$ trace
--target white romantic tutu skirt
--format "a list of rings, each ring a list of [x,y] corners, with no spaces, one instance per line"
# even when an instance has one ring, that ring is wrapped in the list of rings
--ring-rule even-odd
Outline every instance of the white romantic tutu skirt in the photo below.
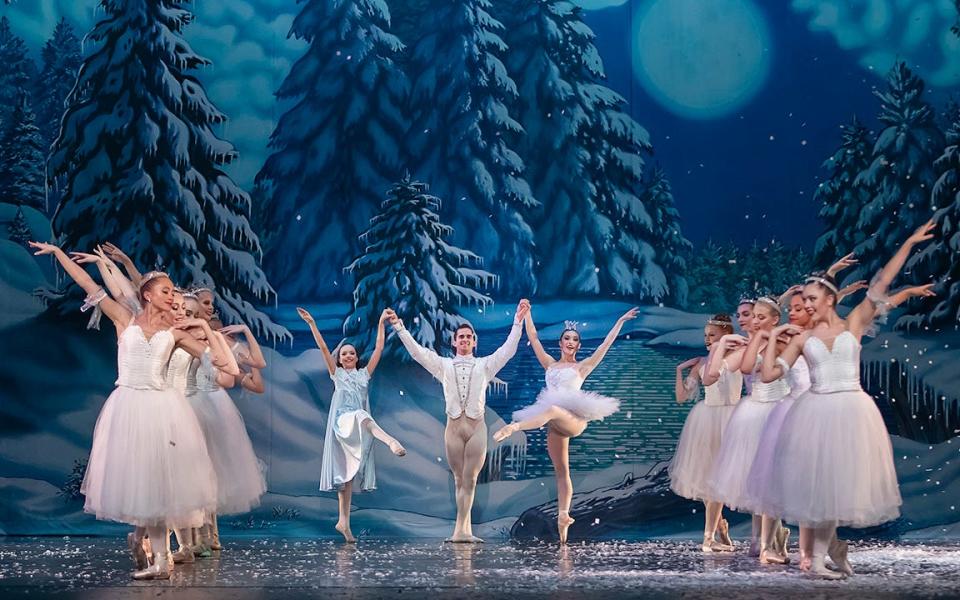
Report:
[[[538,416],[553,406],[558,406],[566,409],[586,420],[600,420],[618,411],[620,402],[619,400],[593,392],[569,388],[546,388],[541,391],[533,404],[514,412],[512,418],[514,422],[519,422]]]
[[[242,417],[228,393],[221,389],[211,392],[199,392],[187,396],[201,425],[217,479],[217,497],[216,510],[218,514],[226,515],[243,513],[260,504],[260,499],[266,490],[263,468],[254,451]]]
[[[830,525],[834,522],[841,526],[866,527],[880,524],[898,518],[901,503],[890,438],[880,413],[872,398],[862,390],[822,394],[808,391],[798,398],[784,420],[774,454],[768,489],[760,502],[771,513],[789,522],[811,527]]]
[[[87,467],[81,489],[85,497],[84,510],[100,519],[117,521],[143,527],[164,526],[171,528],[200,527],[207,514],[215,509],[217,500],[216,479],[196,415],[182,394],[173,390],[146,390],[118,387],[107,399],[98,417]]]
[[[747,478],[744,508],[754,514],[762,514],[774,517],[778,516],[770,511],[774,507],[765,505],[764,501],[771,498],[770,484],[774,467],[774,457],[781,430],[786,417],[796,400],[793,396],[788,396],[778,403],[768,417],[761,434],[759,446]]]
[[[376,488],[375,468],[372,448],[373,436],[363,428],[363,423],[368,420],[373,421],[371,415],[364,410],[358,409],[341,413],[328,431],[333,437],[330,444],[325,442],[321,468],[320,490],[327,491],[338,489],[349,481],[354,483],[354,491],[368,491]]]
[[[674,456],[668,468],[672,489],[677,495],[694,500],[711,500],[707,484],[715,459],[719,452],[726,426],[737,405],[708,405],[702,401],[696,404],[689,413],[682,429]]]
[[[748,397],[741,399],[731,417],[723,436],[723,441],[708,482],[710,497],[723,503],[733,509],[746,510],[747,498],[747,478],[757,452],[764,427],[769,416],[780,402],[756,402]]]

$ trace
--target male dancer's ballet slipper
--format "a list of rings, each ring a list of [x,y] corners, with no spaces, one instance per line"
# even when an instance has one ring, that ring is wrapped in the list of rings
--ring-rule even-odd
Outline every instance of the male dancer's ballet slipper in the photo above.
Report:
[[[729,525],[726,519],[721,518],[718,523],[716,532],[720,546],[728,546],[732,550],[735,548],[734,544],[729,534]]]
[[[828,555],[835,564],[839,571],[848,576],[854,575],[854,571],[851,564],[848,559],[848,542],[834,539],[828,549]]]
[[[560,544],[566,544],[568,536],[568,529],[576,520],[570,517],[568,511],[559,511],[557,520],[558,524],[558,529],[560,541]]]
[[[145,580],[170,579],[170,572],[167,564],[168,560],[159,560],[154,564],[144,569],[134,572],[132,576],[134,580]]]
[[[129,549],[137,570],[141,570],[146,569],[149,565],[146,553],[140,540],[136,538],[135,533],[129,532],[127,538],[128,547]]]
[[[499,443],[501,442],[515,433],[520,429],[518,423],[510,423],[512,424],[506,425],[493,434],[492,439],[493,437],[494,442]]]

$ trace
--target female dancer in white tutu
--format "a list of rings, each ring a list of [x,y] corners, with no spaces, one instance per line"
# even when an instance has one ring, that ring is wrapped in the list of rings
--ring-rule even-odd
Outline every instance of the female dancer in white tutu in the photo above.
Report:
[[[163,540],[168,528],[188,527],[200,524],[206,511],[213,509],[216,499],[216,481],[195,414],[183,397],[166,384],[165,377],[168,361],[174,348],[181,347],[198,357],[207,349],[179,328],[193,326],[209,329],[206,323],[187,322],[170,329],[167,322],[173,299],[174,285],[164,273],[150,272],[141,279],[139,290],[143,310],[138,316],[108,296],[79,265],[74,264],[57,246],[31,241],[38,255],[53,254],[67,273],[88,293],[88,302],[95,302],[114,323],[119,339],[117,388],[106,401],[98,418],[87,468],[81,490],[86,497],[84,509],[102,519],[124,522],[144,529],[152,539]],[[169,578],[169,560],[165,544],[158,544],[153,565],[134,573],[136,579]],[[130,537],[131,551],[142,541],[134,536]],[[216,354],[212,357],[219,365],[227,362],[223,356]]]
[[[836,526],[867,527],[897,518],[901,502],[889,435],[875,401],[861,389],[859,374],[860,339],[872,326],[876,317],[889,309],[892,303],[886,294],[890,284],[902,268],[915,245],[932,238],[933,222],[928,222],[914,233],[874,279],[864,300],[843,319],[836,312],[836,300],[839,290],[834,279],[827,274],[808,277],[803,294],[806,308],[815,326],[807,330],[791,325],[775,330],[776,334],[793,334],[793,338],[780,356],[783,361],[776,369],[791,368],[802,354],[809,365],[811,386],[795,403],[786,416],[777,441],[767,493],[761,499],[765,511],[812,530],[814,543],[810,572],[823,578],[836,578],[853,573],[844,548],[835,554],[841,574],[825,568],[824,558],[831,547],[840,544],[836,538]],[[921,286],[900,292],[895,302],[914,295],[932,295],[931,286]]]
[[[741,373],[752,380],[751,393],[738,403],[728,423],[708,482],[709,496],[737,510],[745,510],[748,503],[746,496],[746,481],[760,442],[760,438],[767,418],[789,391],[786,381],[782,378],[766,383],[759,380],[760,362],[758,352],[763,344],[777,344],[776,339],[770,339],[770,332],[780,320],[780,308],[777,299],[763,296],[755,301],[752,319],[752,336],[741,357]],[[760,557],[761,564],[784,564],[789,561],[784,553],[776,551],[776,545],[785,546],[785,539],[775,540],[776,535],[782,536],[785,530],[779,521],[754,514],[752,520],[751,555]]]
[[[625,323],[637,317],[637,308],[632,308],[619,318],[602,343],[590,357],[578,362],[576,357],[581,345],[580,335],[573,322],[567,322],[560,338],[561,357],[558,361],[547,353],[539,340],[537,331],[530,313],[525,316],[526,332],[536,356],[545,370],[546,387],[539,395],[535,403],[513,413],[513,422],[493,434],[494,441],[501,442],[517,431],[535,429],[548,425],[547,449],[555,470],[558,498],[558,528],[561,545],[566,543],[568,529],[574,521],[569,514],[573,491],[569,468],[569,439],[581,435],[589,421],[601,419],[617,411],[619,407],[618,400],[580,389],[585,380],[600,363],[616,339]]]
[[[214,550],[221,550],[217,516],[245,513],[260,504],[260,499],[267,489],[261,463],[255,453],[241,414],[223,386],[234,385],[234,376],[239,374],[239,367],[227,373],[213,365],[207,353],[193,360],[188,374],[186,391],[187,399],[193,407],[201,424],[217,478],[217,505],[200,534],[202,546]],[[209,346],[220,348],[228,354],[232,364],[236,367],[236,360],[222,334],[216,330],[206,335]],[[205,318],[213,312],[202,306],[195,294],[186,298],[187,311]]]
[[[673,492],[688,499],[702,501],[705,506],[704,536],[702,550],[708,552],[733,550],[727,523],[722,517],[723,503],[711,497],[707,482],[720,447],[724,430],[741,396],[743,381],[740,371],[723,367],[715,381],[704,387],[704,400],[696,403],[688,415],[678,441],[677,447],[668,469]],[[680,403],[699,397],[699,386],[703,379],[709,358],[721,349],[721,338],[734,332],[730,315],[718,314],[708,321],[704,329],[704,343],[711,356],[688,360],[677,366],[676,401]],[[730,342],[720,353],[721,358],[740,347],[739,343]],[[690,374],[684,379],[682,370],[691,369]]]
[[[356,542],[350,527],[350,509],[352,493],[355,485],[363,491],[376,489],[375,469],[372,442],[374,437],[386,444],[395,455],[402,457],[407,453],[401,444],[377,425],[370,413],[368,388],[371,376],[380,362],[385,340],[386,309],[380,316],[374,349],[366,366],[360,368],[356,347],[342,341],[336,349],[336,359],[331,353],[312,316],[307,310],[297,307],[298,314],[307,323],[320,350],[335,388],[329,411],[323,451],[320,480],[320,491],[338,490],[339,516],[335,529],[342,534],[347,544]]]

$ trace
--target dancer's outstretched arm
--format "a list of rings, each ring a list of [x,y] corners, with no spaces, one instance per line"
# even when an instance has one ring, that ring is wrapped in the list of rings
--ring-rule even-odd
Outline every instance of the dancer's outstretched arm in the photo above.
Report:
[[[367,369],[368,375],[372,375],[379,363],[381,359],[385,343],[385,322],[389,316],[385,309],[381,314],[378,323],[377,338],[376,336],[375,346],[367,365]]]
[[[889,301],[891,307],[896,307],[914,297],[932,297],[937,295],[933,292],[934,283],[924,285],[902,288],[890,294]]]
[[[122,264],[133,284],[138,287],[142,278],[141,274],[131,259],[117,246],[109,242],[105,242],[102,247],[105,253],[112,259]]]
[[[387,317],[404,347],[413,359],[436,378],[439,379],[442,375],[442,358],[435,352],[420,345],[406,329],[402,321],[393,309],[387,308]]]
[[[98,251],[94,254],[74,251],[69,253],[72,260],[78,264],[95,264],[107,289],[113,298],[129,307],[138,304],[139,300],[128,279],[124,276],[110,259]]]
[[[526,299],[522,299],[518,304],[515,314],[513,325],[505,343],[487,358],[485,365],[486,375],[492,378],[497,374],[516,353],[521,335],[521,324],[530,309],[530,302]]]
[[[723,368],[731,372],[739,370],[744,352],[744,348],[748,342],[745,337],[735,334],[726,334],[717,342],[712,347],[705,372],[702,378],[703,385],[708,386],[718,381]]]
[[[591,356],[580,362],[579,367],[582,376],[585,377],[597,367],[616,340],[624,324],[629,320],[636,319],[639,310],[635,307],[629,310],[620,317],[608,333],[604,340]]]
[[[699,384],[700,379],[697,367],[702,359],[699,356],[679,364],[676,369],[675,392],[675,397],[678,404],[682,404],[690,398],[691,386]],[[691,370],[690,374],[684,378],[683,371],[689,368]]]
[[[539,339],[538,332],[535,326],[531,309],[527,313],[524,319],[524,324],[526,333],[531,346],[541,366],[546,369],[556,362],[554,358],[546,352]]]
[[[858,263],[858,261],[855,257],[854,253],[849,253],[841,258],[828,269],[826,273],[832,277],[836,277],[837,273]]]
[[[75,263],[57,246],[47,243],[30,241],[29,245],[35,249],[35,255],[53,255],[63,268],[66,273],[91,297],[103,293],[103,288],[95,282],[81,266]],[[132,312],[124,306],[108,296],[99,301],[99,305],[104,314],[108,316],[115,325],[119,334],[129,323],[133,317]]]
[[[875,298],[886,296],[889,287],[904,265],[916,245],[933,238],[934,221],[930,220],[918,228],[904,243],[875,277],[871,284],[866,298],[852,310],[847,320],[850,331],[859,338],[873,321],[877,313],[878,307]]]
[[[337,366],[336,362],[329,349],[323,337],[319,331],[311,314],[305,309],[298,307],[297,311],[300,317],[307,323],[310,328],[315,341],[322,354],[325,363],[331,376],[335,374]]]
[[[235,335],[239,333],[243,334],[248,347],[250,351],[249,355],[245,354],[239,358],[244,364],[253,368],[261,369],[266,367],[266,362],[261,347],[250,329],[246,324],[241,323],[224,327],[219,330],[223,335]]]

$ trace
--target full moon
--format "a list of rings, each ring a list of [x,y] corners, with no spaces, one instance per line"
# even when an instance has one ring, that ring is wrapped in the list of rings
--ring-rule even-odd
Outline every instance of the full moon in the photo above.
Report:
[[[766,80],[770,65],[769,34],[764,17],[751,0],[650,0],[640,11],[634,29],[633,68],[641,84],[648,93],[671,112],[688,118],[707,119],[721,117],[737,109],[754,96]]]

